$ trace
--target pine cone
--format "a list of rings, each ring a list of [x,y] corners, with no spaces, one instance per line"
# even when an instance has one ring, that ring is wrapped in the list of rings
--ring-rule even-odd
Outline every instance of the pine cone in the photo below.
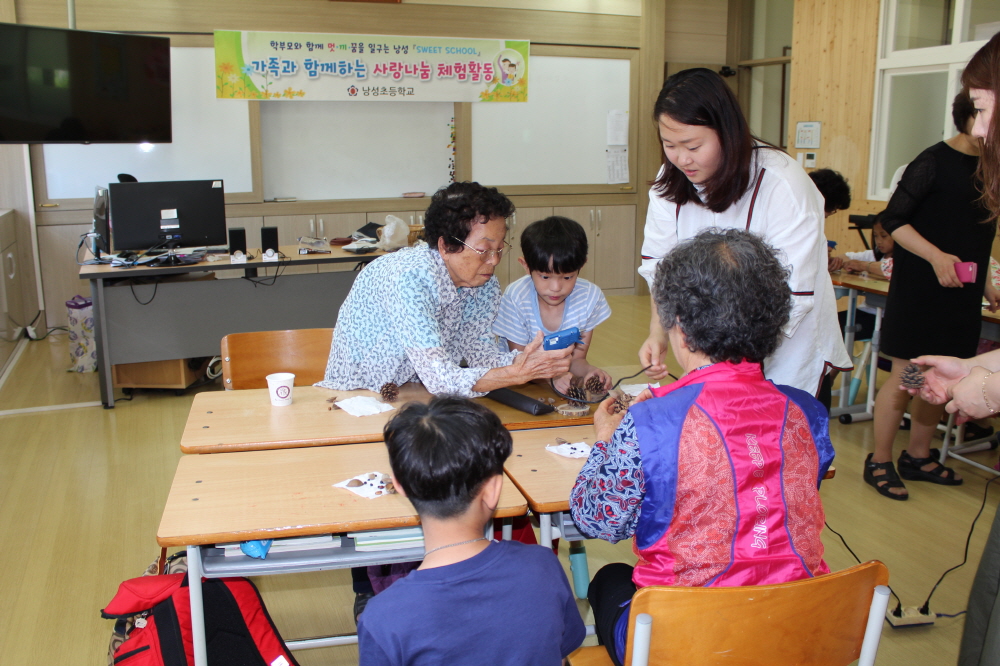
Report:
[[[388,382],[381,387],[380,392],[383,399],[386,403],[392,403],[397,400],[399,393],[399,388],[394,382]]]
[[[634,397],[629,394],[625,393],[616,398],[612,405],[612,410],[615,415],[623,411],[627,411]]]
[[[593,375],[588,378],[585,384],[586,390],[592,393],[599,394],[605,393],[604,383],[602,379],[596,375]]]
[[[574,385],[567,390],[566,395],[570,400],[570,406],[579,407],[585,405],[587,398],[585,389],[579,386]]]
[[[919,367],[915,363],[911,363],[906,366],[901,374],[900,382],[902,386],[908,389],[918,389],[924,387],[925,379]]]

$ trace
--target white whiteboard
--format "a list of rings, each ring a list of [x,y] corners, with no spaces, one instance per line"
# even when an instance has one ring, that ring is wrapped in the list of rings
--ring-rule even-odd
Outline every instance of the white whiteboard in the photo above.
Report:
[[[630,61],[625,59],[582,58],[532,55],[530,59],[529,101],[525,103],[477,103],[472,105],[472,180],[495,186],[512,185],[607,184],[607,115],[612,110],[629,111]]]
[[[48,199],[94,197],[94,186],[117,182],[118,173],[129,173],[141,181],[224,179],[226,193],[253,191],[252,180],[248,102],[239,100],[221,100],[215,98],[214,53],[213,48],[171,48],[172,144],[145,144],[149,152],[134,144],[99,144],[95,145],[51,144],[43,145]]]
[[[405,192],[424,192],[429,195],[450,182],[450,159],[453,154],[452,142],[453,104],[425,102],[345,102],[269,101],[261,103],[261,122],[264,199],[294,197],[300,200],[350,199],[399,197]]]

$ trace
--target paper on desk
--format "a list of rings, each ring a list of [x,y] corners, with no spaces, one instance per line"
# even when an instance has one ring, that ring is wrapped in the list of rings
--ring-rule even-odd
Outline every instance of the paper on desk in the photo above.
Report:
[[[591,449],[589,445],[584,442],[573,443],[563,442],[553,445],[546,445],[546,450],[558,455],[570,458],[584,458],[588,457]]]
[[[639,384],[621,384],[619,387],[620,390],[634,397],[636,397],[644,390],[648,388],[660,388],[660,382],[647,384],[643,383]]]
[[[353,416],[357,417],[373,415],[395,409],[392,406],[382,402],[373,397],[365,396],[356,396],[334,403],[339,407]]]
[[[361,474],[346,480],[332,485],[336,487],[344,488],[360,496],[370,499],[394,493],[396,492],[391,481],[390,476],[377,471]]]

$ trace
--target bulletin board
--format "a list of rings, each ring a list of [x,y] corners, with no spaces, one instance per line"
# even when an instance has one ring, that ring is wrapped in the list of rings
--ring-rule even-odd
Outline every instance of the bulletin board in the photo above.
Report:
[[[534,49],[531,56],[532,84],[527,103],[495,104],[473,104],[471,113],[472,139],[472,179],[497,186],[603,184],[608,183],[607,166],[607,120],[609,111],[630,111],[630,84],[632,80],[632,62],[628,59],[546,56],[534,55]],[[635,113],[629,113],[629,125],[635,124]]]
[[[173,142],[169,144],[47,144],[43,146],[47,199],[93,198],[95,186],[118,181],[117,174],[128,173],[143,181],[223,179],[226,193],[252,192],[252,176],[249,102],[215,99],[214,48],[171,47],[171,78]]]

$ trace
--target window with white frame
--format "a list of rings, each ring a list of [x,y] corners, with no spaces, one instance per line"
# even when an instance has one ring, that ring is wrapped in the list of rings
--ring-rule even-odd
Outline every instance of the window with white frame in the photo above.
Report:
[[[955,134],[950,111],[952,100],[959,91],[962,70],[972,55],[1000,30],[1000,2],[996,0],[882,0],[882,19],[880,27],[868,192],[869,199],[888,200],[894,173],[924,149]]]

